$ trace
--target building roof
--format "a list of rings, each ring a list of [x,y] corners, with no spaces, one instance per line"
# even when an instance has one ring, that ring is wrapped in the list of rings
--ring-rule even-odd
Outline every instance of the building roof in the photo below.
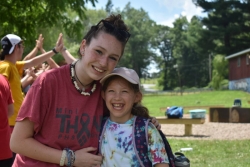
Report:
[[[224,58],[227,59],[228,59],[236,57],[246,53],[250,52],[250,48],[247,49],[242,51],[229,55]]]

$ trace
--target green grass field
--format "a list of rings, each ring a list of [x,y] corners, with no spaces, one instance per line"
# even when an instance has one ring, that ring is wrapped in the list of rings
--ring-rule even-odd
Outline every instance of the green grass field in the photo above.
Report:
[[[250,104],[247,102],[250,101],[250,94],[242,91],[209,91],[207,92],[201,92],[189,94],[183,94],[182,96],[178,95],[169,95],[171,94],[163,95],[144,95],[142,103],[149,109],[150,113],[150,115],[155,116],[163,116],[164,112],[160,111],[161,106],[162,107],[173,106],[197,106],[197,108],[201,108],[198,106],[209,106],[214,105],[214,106],[218,105],[222,105],[226,107],[231,107],[233,104],[235,98],[240,98],[242,102],[242,107],[250,108]],[[188,110],[184,110],[185,114],[190,112]]]
[[[170,138],[169,142],[172,148],[173,152],[177,151],[181,148],[192,147],[194,151],[188,151],[184,154],[190,159],[191,163],[191,167],[250,167],[250,140],[196,140],[178,139]],[[150,115],[155,116],[164,116],[164,112],[160,111],[160,107],[174,106],[172,105],[181,106],[197,106],[198,109],[199,106],[214,105],[223,105],[226,107],[231,107],[235,98],[240,98],[242,102],[242,107],[250,108],[250,104],[247,103],[250,101],[250,94],[240,91],[213,91],[211,92],[206,92],[191,94],[185,94],[182,96],[158,95],[160,96],[152,95],[145,95],[143,99],[143,104],[150,110]],[[189,113],[186,110],[185,113]]]
[[[192,167],[250,167],[250,140],[235,140],[231,141],[221,140],[185,140],[175,139],[171,138],[173,139],[168,139],[170,144],[173,151],[174,152],[179,151],[180,148],[184,148],[189,147],[193,148],[193,151],[187,151],[183,153],[189,158],[191,166]]]

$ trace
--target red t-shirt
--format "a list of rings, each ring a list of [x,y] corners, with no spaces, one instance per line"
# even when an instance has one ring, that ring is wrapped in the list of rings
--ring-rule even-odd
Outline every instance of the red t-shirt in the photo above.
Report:
[[[10,130],[8,120],[8,105],[13,103],[13,101],[12,97],[9,83],[3,75],[0,75],[0,160],[7,159],[11,158],[12,156],[12,151],[11,151],[9,146],[10,138]]]
[[[96,90],[89,96],[83,96],[77,91],[72,82],[70,76],[70,65],[65,65],[60,68],[51,70],[38,77],[28,92],[22,105],[17,118],[17,121],[21,121],[25,118],[29,118],[34,124],[34,139],[48,146],[61,150],[65,148],[69,148],[75,151],[81,149],[81,148],[92,147],[98,148],[99,133],[104,106],[104,102],[101,96],[101,84],[97,81]],[[42,167],[55,166],[59,166],[59,164],[50,164],[31,159],[20,155],[17,155],[13,166],[22,167],[20,166],[30,167],[37,166]],[[86,91],[89,91],[93,88],[90,88]]]

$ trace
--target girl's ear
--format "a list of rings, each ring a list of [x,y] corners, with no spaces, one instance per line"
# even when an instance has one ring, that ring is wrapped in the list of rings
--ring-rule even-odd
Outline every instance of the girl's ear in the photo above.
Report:
[[[85,48],[86,44],[86,40],[84,38],[81,43],[80,50],[81,54],[84,53]]]
[[[141,92],[137,92],[136,94],[135,103],[141,102],[142,98],[142,93]]]

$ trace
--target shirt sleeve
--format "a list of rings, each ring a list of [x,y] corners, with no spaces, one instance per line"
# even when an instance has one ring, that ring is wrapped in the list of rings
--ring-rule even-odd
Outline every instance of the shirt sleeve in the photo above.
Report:
[[[153,124],[149,122],[148,127],[148,156],[152,163],[152,165],[154,165],[160,163],[169,163],[169,161],[165,148],[165,146],[161,137],[158,131]]]
[[[10,78],[10,72],[11,74],[10,70],[11,72],[11,67],[7,64],[5,63],[3,63],[1,64],[0,73],[7,78],[8,81]]]
[[[20,76],[24,75],[23,74],[23,70],[25,69],[23,69],[25,62],[26,61],[17,61],[16,64],[17,69]]]
[[[46,107],[48,104],[44,102],[52,100],[51,99],[49,95],[53,93],[47,93],[47,91],[49,91],[54,92],[47,86],[50,84],[45,84],[46,80],[45,72],[38,77],[32,85],[25,98],[19,111],[16,121],[21,121],[25,119],[25,118],[29,118],[30,121],[34,122],[34,130],[36,134],[40,129],[42,125],[42,123],[41,123],[45,116],[46,115],[47,107]]]

